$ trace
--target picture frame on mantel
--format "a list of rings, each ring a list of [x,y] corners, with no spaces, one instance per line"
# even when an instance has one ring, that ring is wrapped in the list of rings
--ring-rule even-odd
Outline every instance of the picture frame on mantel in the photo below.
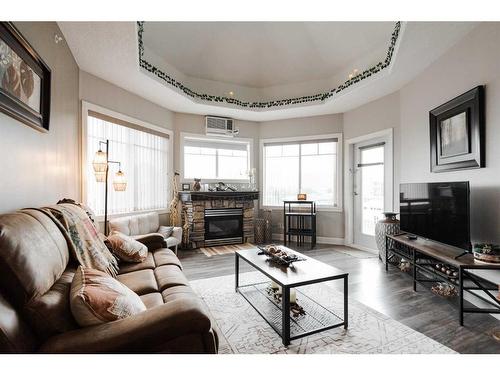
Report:
[[[40,131],[47,132],[49,128],[51,91],[51,70],[39,55],[11,22],[0,22],[0,111],[11,117]]]
[[[485,164],[484,134],[485,130],[485,113],[484,86],[478,86],[434,109],[429,112],[430,126],[430,144],[431,172],[442,172],[465,169],[483,168]]]

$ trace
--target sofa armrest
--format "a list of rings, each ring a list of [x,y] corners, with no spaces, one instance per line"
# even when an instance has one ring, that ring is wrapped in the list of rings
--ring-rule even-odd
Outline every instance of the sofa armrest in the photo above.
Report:
[[[150,233],[148,234],[132,236],[134,239],[142,243],[147,246],[149,251],[152,251],[165,246],[165,239],[161,234],[157,233]]]
[[[182,231],[183,233],[182,227],[174,227],[173,230],[171,237],[177,238],[176,239],[180,242],[178,243],[182,242]]]
[[[196,298],[186,298],[181,300],[172,301],[160,306],[155,307],[135,315],[119,320],[94,326],[79,329],[51,337],[41,346],[40,351],[47,353],[111,353],[126,352],[130,353],[145,352],[162,352],[167,341],[183,336],[196,334],[205,335],[211,330],[211,323],[209,318],[205,313],[200,301]]]

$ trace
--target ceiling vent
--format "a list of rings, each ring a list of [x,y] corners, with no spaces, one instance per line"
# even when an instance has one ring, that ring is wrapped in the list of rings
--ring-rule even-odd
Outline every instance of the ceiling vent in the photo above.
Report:
[[[234,123],[233,119],[220,117],[206,116],[206,135],[212,135],[228,137],[232,137],[240,132],[234,128]]]

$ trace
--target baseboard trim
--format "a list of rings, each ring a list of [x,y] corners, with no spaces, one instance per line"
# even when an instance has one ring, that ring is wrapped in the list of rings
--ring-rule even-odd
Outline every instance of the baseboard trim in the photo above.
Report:
[[[352,243],[349,243],[344,245],[350,247],[360,250],[365,251],[370,253],[377,254],[377,256],[379,252],[378,249],[374,249],[370,248],[360,245]]]
[[[320,244],[343,245],[344,245],[344,238],[329,237],[317,236],[317,243]],[[273,233],[272,235],[272,239],[276,241],[282,241],[283,239],[283,234],[281,233]],[[306,242],[310,242],[310,240],[306,238]]]

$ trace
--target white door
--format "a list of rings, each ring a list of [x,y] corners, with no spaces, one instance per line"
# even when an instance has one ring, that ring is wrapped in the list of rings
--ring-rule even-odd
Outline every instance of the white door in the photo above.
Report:
[[[354,211],[353,220],[353,240],[354,244],[365,248],[376,249],[375,234],[375,225],[378,220],[383,217],[382,213],[392,209],[392,147],[389,147],[388,141],[391,141],[386,137],[380,137],[353,144],[353,154],[353,207]]]

